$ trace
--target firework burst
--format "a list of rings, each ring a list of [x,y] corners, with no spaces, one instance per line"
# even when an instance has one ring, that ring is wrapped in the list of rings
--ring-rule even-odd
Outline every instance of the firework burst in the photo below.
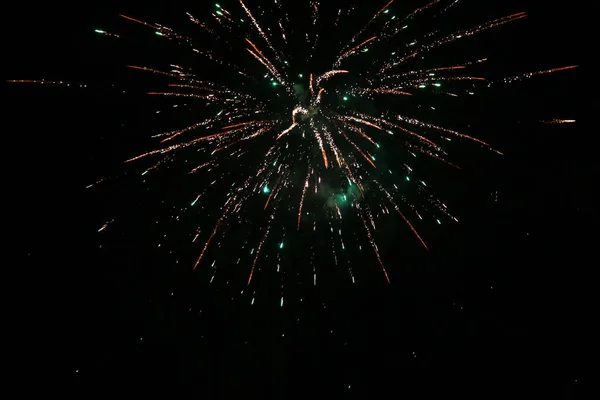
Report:
[[[374,253],[374,264],[379,266],[386,282],[392,281],[376,242],[378,217],[397,218],[414,237],[414,243],[428,251],[426,241],[415,225],[427,215],[434,224],[443,219],[459,222],[443,202],[429,192],[427,184],[414,175],[409,159],[422,156],[458,169],[460,163],[452,159],[445,145],[454,138],[470,142],[497,157],[502,153],[492,145],[472,135],[385,108],[377,113],[365,111],[354,105],[359,98],[393,104],[394,99],[402,98],[407,101],[426,88],[432,95],[457,97],[458,89],[466,83],[488,87],[494,84],[509,83],[576,67],[568,66],[527,73],[494,81],[467,72],[487,59],[475,59],[456,64],[416,67],[414,61],[440,47],[500,26],[527,18],[524,12],[515,13],[448,34],[432,33],[406,42],[405,30],[417,17],[431,13],[436,17],[453,11],[458,1],[434,0],[400,18],[390,12],[394,0],[381,5],[350,38],[339,37],[338,54],[331,54],[330,69],[299,74],[291,59],[293,36],[299,36],[309,46],[305,59],[311,59],[320,42],[317,26],[320,20],[337,27],[354,8],[337,10],[332,16],[323,12],[319,1],[306,2],[311,14],[304,31],[290,25],[290,18],[283,5],[275,0],[270,25],[252,5],[241,0],[216,6],[206,20],[186,12],[190,23],[221,48],[203,47],[204,41],[178,33],[172,28],[121,14],[122,19],[154,31],[160,40],[168,40],[202,58],[201,67],[194,69],[172,64],[168,67],[129,65],[131,69],[169,79],[162,91],[150,91],[147,95],[186,100],[206,109],[210,115],[182,128],[151,134],[159,143],[154,150],[130,156],[127,163],[153,159],[143,176],[181,157],[193,164],[189,174],[209,174],[213,183],[200,188],[191,205],[195,205],[208,195],[223,198],[218,217],[210,229],[197,229],[193,241],[202,243],[192,269],[199,269],[214,241],[237,224],[249,221],[262,227],[261,235],[248,238],[243,245],[252,248],[247,283],[251,284],[267,248],[275,248],[278,271],[281,252],[290,236],[311,234],[318,229],[329,231],[334,264],[338,264],[338,252],[344,251],[349,240],[368,242]],[[407,157],[400,172],[379,168],[376,154],[383,142],[397,144],[399,157]],[[395,49],[389,55],[363,67],[350,67],[349,63],[377,46]],[[357,221],[364,231],[361,239],[345,237],[342,232],[343,221]],[[394,179],[398,179],[415,186],[421,201],[409,201]],[[202,71],[204,63],[212,63],[223,71],[213,78]],[[244,169],[245,176],[233,180],[228,170],[236,166]],[[125,35],[96,30],[99,35],[125,40]],[[54,81],[11,81],[25,83],[68,84]],[[282,223],[292,212],[294,224],[286,226]],[[575,121],[555,119],[544,123],[557,124]],[[313,284],[317,282],[316,268],[312,264]],[[354,282],[353,268],[348,265],[349,277]],[[307,203],[321,205],[308,211]],[[236,57],[223,56],[225,50]],[[99,229],[105,229],[112,220]]]

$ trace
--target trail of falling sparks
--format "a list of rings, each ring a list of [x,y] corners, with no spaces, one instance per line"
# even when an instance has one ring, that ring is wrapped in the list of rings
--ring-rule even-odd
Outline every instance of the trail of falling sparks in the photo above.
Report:
[[[94,31],[99,34],[110,37],[120,38],[120,35],[108,32],[103,30],[97,29],[94,30]]]
[[[279,72],[273,65],[264,55],[250,40],[246,38],[246,40],[252,47],[255,50],[253,51],[249,49],[246,50],[267,68],[267,69],[280,84],[286,85],[285,81],[284,81]]]
[[[259,34],[268,46],[275,54],[276,57],[280,62],[279,57],[277,52],[264,32],[250,11],[243,2],[244,1],[240,0],[240,3],[248,16],[259,33]]]
[[[186,132],[188,132],[198,128],[199,127],[205,125],[206,121],[204,121],[192,125],[182,129],[161,134],[155,136],[161,136],[168,135],[170,136],[164,139],[159,143],[163,143],[172,139]]]
[[[373,36],[351,49],[344,53],[340,55],[336,62],[334,64],[336,67],[340,65],[343,60],[354,54],[361,48],[365,45],[369,43],[377,38],[377,36]]]
[[[270,224],[265,233],[265,234],[259,244],[259,246],[257,250],[256,255],[253,262],[247,285],[250,285],[253,275],[255,267],[261,252],[261,250],[270,232]]]
[[[293,124],[295,124],[297,123],[296,116],[298,114],[308,115],[308,110],[300,106],[298,106],[293,110],[292,114],[293,118]]]
[[[312,104],[312,106],[318,106],[320,103],[322,96],[322,95],[325,90],[324,88],[321,88],[316,98]]]
[[[390,202],[394,207],[394,208],[400,215],[407,224],[414,234],[425,248],[425,249],[429,250],[426,244],[419,234],[407,218],[401,211],[398,206],[394,201],[392,196],[378,181],[374,181],[379,187],[382,192],[386,194],[387,197]]]
[[[353,141],[349,139],[347,135],[342,131],[339,132],[344,136],[344,138],[361,154],[375,169],[376,167],[376,166],[373,162],[370,157],[369,157],[365,154],[363,152]]]
[[[414,145],[406,141],[405,145],[407,148],[412,149],[438,160],[448,165],[460,170],[461,168],[453,163],[441,157],[435,153],[427,149],[424,149]]]
[[[155,74],[162,75],[182,80],[184,79],[189,81],[192,82],[198,82],[192,79],[186,79],[187,77],[186,76],[179,73],[167,72],[146,67],[131,65],[127,65],[128,68],[140,70],[154,73]]]
[[[189,172],[189,174],[192,174],[196,172],[201,169],[205,168],[207,166],[212,164],[212,161],[210,161],[202,164],[196,167]]]
[[[439,151],[443,151],[442,150],[439,145],[427,138],[403,127],[393,123],[385,119],[381,118],[374,118],[377,122],[383,125],[397,129],[398,129],[408,134],[417,138],[421,141]],[[372,118],[366,115],[362,115],[366,118]],[[392,131],[388,131],[389,135],[393,133]]]
[[[574,123],[577,121],[573,119],[554,119],[553,120],[543,121],[545,120],[540,121],[545,124],[561,124]]]
[[[226,210],[223,215],[218,221],[214,228],[203,249],[201,253],[193,267],[193,270],[195,270],[199,264],[203,257],[210,243],[217,232],[221,223],[222,223],[225,218],[227,214],[227,210]]]
[[[336,75],[341,74],[347,74],[350,72],[347,70],[331,70],[319,76],[316,82],[317,87],[320,87],[320,83],[331,78]]]
[[[276,140],[278,140],[282,137],[288,133],[296,127],[298,126],[298,123],[293,123],[291,126],[286,129],[278,136],[277,136]]]
[[[523,80],[528,79],[535,76],[549,74],[556,72],[568,70],[578,68],[578,65],[567,66],[540,71],[535,72],[531,72],[512,77],[504,78],[499,83],[511,83]],[[490,82],[487,86],[491,86],[494,82]]]
[[[330,133],[324,125],[323,128],[324,135],[330,147],[333,152],[339,167],[341,168],[342,166],[341,157],[338,149],[334,142],[333,138],[332,138]]]
[[[274,194],[276,195],[277,191],[281,178],[282,177],[280,177],[277,182],[270,194],[265,204],[264,209],[266,210],[270,201]]]
[[[38,80],[7,80],[7,83],[22,83],[37,84],[60,85],[64,85],[68,86],[73,85],[77,85],[70,82],[62,81],[55,81],[49,80],[42,79]],[[78,85],[81,86],[86,86],[84,85]]]
[[[303,190],[299,207],[297,222],[297,230],[301,229],[300,228],[300,225],[303,205],[307,189],[308,189],[309,185],[310,171],[309,171],[306,177],[305,183],[303,187]]]
[[[355,42],[358,37],[369,27],[371,23],[379,17],[395,0],[390,0],[383,8],[378,11],[360,31],[356,34],[354,36],[350,41],[344,48],[348,48],[351,44]]]
[[[376,255],[383,272],[388,283],[389,284],[391,284],[391,282],[388,275],[382,260],[381,259],[378,249],[370,230],[365,219],[364,218],[363,214],[359,211],[360,216],[362,220],[364,226],[367,232],[368,238],[371,245]]]
[[[112,219],[103,224],[101,228],[97,230],[99,231],[96,232],[100,232],[107,228],[110,224],[114,222],[114,219]]]
[[[383,130],[384,129],[375,124],[370,122],[363,119],[358,118],[353,116],[347,116],[343,119],[350,120],[356,122],[375,128],[379,130]]]
[[[111,178],[102,178],[93,183],[86,186],[86,189],[89,189],[101,183],[106,181],[107,180]]]
[[[322,154],[323,159],[325,167],[325,168],[329,168],[329,165],[327,156],[326,151],[323,145],[323,141],[320,133],[314,123],[314,119],[313,121],[311,118],[310,125],[315,135],[315,137],[317,141]]]
[[[186,142],[170,146],[166,148],[154,150],[129,159],[124,162],[127,163],[155,154],[164,154],[169,152],[186,148],[203,141],[207,141],[228,136],[234,133],[244,131],[243,127],[238,129],[232,129],[223,132],[202,137]],[[266,127],[260,129],[249,135],[239,139],[227,146],[228,147],[243,140],[247,140],[253,138],[269,131],[272,127]],[[259,126],[266,123],[267,122],[262,122]],[[215,150],[220,152],[220,149]]]
[[[130,21],[135,22],[139,24],[144,25],[157,30],[160,31],[161,28],[159,26],[148,23],[131,17],[121,14],[119,14],[119,16]]]
[[[428,51],[459,39],[465,37],[471,36],[483,31],[489,29],[521,19],[527,16],[525,12],[520,12],[494,20],[485,23],[470,29],[457,32],[442,39],[439,39],[430,44],[424,45],[408,55],[402,57],[396,62],[387,63],[381,68],[380,73],[384,72],[401,64],[423,52]]]
[[[483,58],[478,60],[474,62],[467,62],[463,64],[451,66],[431,68],[419,70],[412,70],[391,75],[386,75],[385,78],[395,78],[409,76],[417,75],[418,76],[422,76],[429,73],[429,76],[434,76],[430,74],[441,71],[452,71],[466,68],[474,64],[478,64],[487,61],[487,58]]]
[[[357,133],[366,139],[374,145],[376,145],[376,144],[372,138],[365,134],[362,130],[358,128],[353,125],[344,122],[343,120],[344,126],[345,126],[349,129]]]
[[[397,23],[398,24],[399,24],[411,18],[417,14],[429,8],[439,2],[441,0],[433,0],[432,2],[426,5],[415,10],[411,13],[406,16],[403,20]]]
[[[360,93],[370,93],[389,94],[411,96],[412,96],[412,93],[398,90],[394,89],[376,89],[364,88],[360,88],[356,90]]]
[[[498,154],[502,155],[502,153],[494,149],[487,143],[481,140],[471,136],[464,134],[445,128],[432,124],[423,122],[413,118],[397,115],[398,120],[419,126],[438,130],[463,138],[476,142],[485,146]]]

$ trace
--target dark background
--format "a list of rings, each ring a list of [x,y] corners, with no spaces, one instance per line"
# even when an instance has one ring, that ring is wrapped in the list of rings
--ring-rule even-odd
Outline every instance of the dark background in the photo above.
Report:
[[[440,398],[444,397],[577,399],[582,381],[584,271],[588,270],[592,211],[591,132],[583,130],[582,68],[490,90],[458,114],[506,155],[497,162],[475,154],[469,146],[455,156],[464,163],[462,173],[436,179],[440,197],[446,199],[462,222],[424,232],[431,250],[425,253],[408,233],[378,239],[393,284],[387,286],[370,251],[351,259],[360,266],[356,285],[318,263],[327,256],[317,251],[317,268],[323,267],[323,281],[312,287],[312,272],[284,278],[285,305],[280,307],[280,281],[267,273],[243,295],[246,270],[209,285],[209,272],[190,271],[200,247],[188,244],[196,222],[173,224],[173,207],[189,202],[192,191],[180,188],[187,181],[165,174],[142,185],[137,178],[91,192],[84,187],[100,178],[121,172],[122,160],[149,147],[148,130],[158,131],[177,115],[155,120],[156,101],[141,95],[150,83],[122,67],[138,54],[152,54],[139,64],[158,62],[168,49],[148,35],[131,48],[92,32],[97,28],[134,35],[145,31],[116,18],[118,12],[176,27],[189,24],[182,12],[189,11],[199,18],[205,5],[146,7],[99,4],[80,9],[55,4],[38,7],[19,6],[7,14],[9,38],[4,56],[8,79],[46,79],[89,83],[88,88],[7,84],[5,145],[10,203],[9,220],[18,222],[12,235],[18,255],[8,268],[17,272],[18,370],[29,390],[50,389],[87,396],[99,392],[122,393],[190,392],[206,398],[291,398],[308,396]],[[503,76],[581,63],[584,11],[573,2],[565,4],[539,1],[493,1],[443,21],[458,29],[525,9],[528,19],[491,31],[456,51],[490,57],[488,74]],[[367,4],[339,34],[346,38],[381,6]],[[555,118],[578,119],[577,125],[542,125],[538,120]],[[304,259],[290,259],[294,272],[303,271]],[[99,235],[98,228],[113,217],[117,221]],[[408,5],[397,5],[398,13],[412,10]],[[165,232],[175,237],[168,242],[160,239]],[[435,170],[427,181],[436,182]],[[225,257],[221,265],[234,264]]]

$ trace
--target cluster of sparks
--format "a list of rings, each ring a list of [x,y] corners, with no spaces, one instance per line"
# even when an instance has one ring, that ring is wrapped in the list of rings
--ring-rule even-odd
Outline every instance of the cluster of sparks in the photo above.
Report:
[[[454,138],[472,142],[485,149],[501,154],[489,144],[473,136],[390,110],[374,115],[345,106],[353,98],[409,97],[426,88],[444,96],[459,97],[449,88],[462,82],[492,84],[485,77],[462,74],[471,67],[483,63],[486,59],[471,60],[458,64],[411,70],[410,61],[439,47],[499,26],[525,18],[523,11],[447,35],[426,35],[391,53],[390,57],[362,72],[343,68],[348,59],[359,56],[380,43],[391,43],[406,30],[418,14],[431,9],[439,15],[452,9],[459,1],[434,0],[401,18],[390,13],[394,0],[382,6],[331,59],[331,69],[323,73],[293,74],[284,52],[292,34],[301,34],[312,47],[310,58],[320,40],[315,27],[321,17],[319,1],[308,1],[311,17],[307,34],[288,29],[289,20],[280,1],[274,0],[275,9],[283,16],[268,29],[263,27],[251,8],[242,0],[238,0],[233,12],[216,3],[211,20],[201,21],[187,12],[189,20],[228,49],[244,52],[250,60],[241,65],[217,57],[212,50],[197,47],[194,40],[160,24],[146,22],[124,15],[120,17],[154,30],[157,35],[182,45],[208,61],[229,69],[245,83],[234,88],[225,83],[202,79],[188,68],[173,64],[167,69],[131,65],[127,67],[171,79],[167,89],[148,94],[195,101],[218,112],[181,129],[154,134],[161,144],[157,149],[129,158],[126,163],[157,156],[144,175],[178,157],[197,161],[189,173],[212,173],[232,163],[242,163],[244,155],[262,151],[259,164],[245,166],[248,172],[246,178],[230,184],[226,191],[216,194],[224,197],[216,223],[209,229],[198,228],[193,241],[204,236],[203,245],[192,268],[200,267],[211,245],[224,231],[224,226],[241,220],[241,214],[257,215],[254,198],[264,196],[261,213],[265,219],[261,234],[252,248],[247,284],[251,284],[266,248],[273,247],[277,253],[277,265],[287,237],[313,233],[317,228],[330,230],[333,256],[337,265],[339,251],[345,251],[349,239],[342,236],[341,221],[352,217],[363,225],[366,238],[387,282],[391,280],[376,242],[377,218],[391,214],[398,217],[424,249],[429,249],[414,224],[427,213],[440,225],[444,219],[458,221],[445,204],[429,192],[426,183],[416,177],[408,163],[411,157],[427,157],[459,169],[443,146]],[[398,142],[407,152],[408,158],[401,171],[379,170],[375,154],[384,138]],[[253,94],[253,84],[264,85],[265,77],[277,92],[271,103]],[[424,200],[422,204],[409,202],[397,184],[414,184]],[[570,65],[503,79],[498,83],[508,83],[576,67]],[[328,84],[350,74],[359,78],[343,93]],[[283,97],[296,104],[286,113],[273,112],[272,103],[280,102]],[[227,174],[222,174],[207,187],[201,188],[191,206],[202,200],[217,181],[224,180]],[[339,9],[329,23],[336,27],[355,8]],[[282,227],[277,221],[287,212],[295,212],[295,227]],[[335,169],[341,183],[322,182],[323,174]],[[307,83],[307,94],[299,96],[295,87],[298,78]],[[306,211],[306,203],[325,204],[320,213]],[[96,30],[98,34],[119,38],[117,34]],[[571,120],[543,121],[553,124],[575,122]],[[317,283],[316,268],[312,264],[313,282]],[[355,278],[352,268],[348,265],[349,275],[353,283]],[[338,185],[341,189],[334,192],[325,188]],[[358,248],[363,248],[353,232]],[[101,226],[103,231],[113,220]]]

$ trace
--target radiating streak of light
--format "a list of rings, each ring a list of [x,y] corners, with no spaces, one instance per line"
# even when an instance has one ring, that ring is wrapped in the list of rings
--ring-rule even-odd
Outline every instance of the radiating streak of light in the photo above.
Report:
[[[388,63],[380,69],[380,74],[403,63],[421,53],[425,51],[431,50],[447,43],[452,42],[461,38],[471,36],[485,30],[524,18],[527,16],[524,11],[490,21],[472,28],[454,33],[444,38],[437,40],[430,44],[422,46],[408,55],[404,56],[397,61]]]
[[[376,255],[383,272],[388,283],[389,285],[391,282],[388,275],[382,260],[381,259],[378,249],[373,238],[370,230],[362,213],[359,210],[359,214],[362,220],[364,226],[367,232],[367,235],[369,239],[369,241]]]
[[[354,35],[350,41],[344,48],[344,49],[348,48],[351,44],[355,42],[358,37],[363,34],[365,30],[369,27],[371,23],[381,15],[395,0],[390,0],[387,4],[376,13],[359,32]]]
[[[425,248],[425,249],[429,250],[426,244],[417,231],[408,219],[401,211],[398,206],[393,199],[392,195],[377,181],[375,181],[379,187],[382,192],[385,193],[388,199],[393,206],[394,208],[400,215],[409,227],[414,234]]]
[[[303,206],[306,192],[309,186],[310,170],[308,171],[303,189],[300,203],[299,208],[297,222],[297,230],[299,230],[300,226],[302,211]]]
[[[535,76],[549,74],[556,72],[568,70],[578,68],[578,65],[570,65],[572,66],[559,67],[541,71],[531,72],[510,77],[501,79],[499,82],[502,83],[510,83],[523,80],[528,79]],[[491,82],[487,85],[490,86],[496,82]]]
[[[553,119],[551,120],[546,120],[548,121],[542,120],[541,122],[545,124],[559,124],[574,123],[577,121],[573,119]]]

